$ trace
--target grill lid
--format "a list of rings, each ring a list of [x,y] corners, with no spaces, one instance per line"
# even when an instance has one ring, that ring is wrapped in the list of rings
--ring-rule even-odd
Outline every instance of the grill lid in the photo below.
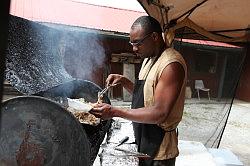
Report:
[[[90,149],[88,140],[85,132],[81,125],[73,116],[58,104],[42,97],[28,96],[30,97],[25,96],[21,97],[17,97],[3,102],[2,111],[2,120],[0,140],[0,165],[10,164],[13,165],[43,165],[50,166],[59,165],[89,165],[90,155]]]

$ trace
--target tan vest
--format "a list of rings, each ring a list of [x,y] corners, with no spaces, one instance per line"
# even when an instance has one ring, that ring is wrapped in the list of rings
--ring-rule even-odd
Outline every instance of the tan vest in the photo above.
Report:
[[[146,77],[144,88],[144,106],[147,107],[154,105],[154,95],[155,89],[162,73],[166,66],[173,62],[177,62],[181,64],[185,72],[185,76],[181,90],[181,91],[172,110],[170,112],[168,117],[164,123],[158,125],[166,131],[170,131],[171,132],[166,132],[157,154],[154,160],[162,160],[172,158],[178,156],[179,153],[178,148],[178,140],[176,131],[174,130],[182,119],[183,110],[184,108],[185,92],[185,88],[187,76],[187,68],[184,60],[182,56],[176,51],[172,48],[167,48],[162,54],[152,67],[155,58],[151,58],[147,64],[147,59],[144,60],[141,70],[139,74],[139,79],[144,81]],[[151,71],[150,69],[151,65],[152,66]]]

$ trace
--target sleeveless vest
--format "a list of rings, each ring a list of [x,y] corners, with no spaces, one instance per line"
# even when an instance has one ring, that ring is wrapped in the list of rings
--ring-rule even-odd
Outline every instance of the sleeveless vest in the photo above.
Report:
[[[151,63],[145,63],[149,60],[146,58],[143,63],[139,75],[139,79],[143,80],[147,76],[144,87],[143,92],[144,90],[144,106],[147,107],[154,105],[154,95],[155,89],[162,73],[165,68],[171,63],[176,62],[181,64],[185,72],[185,76],[181,90],[172,110],[170,112],[168,117],[165,122],[157,125],[166,131],[163,139],[154,160],[163,160],[173,158],[179,155],[178,146],[178,139],[176,129],[178,125],[182,118],[184,106],[185,94],[185,88],[187,76],[187,69],[185,61],[181,55],[177,51],[172,48],[167,48],[161,55],[150,70]],[[149,61],[153,62],[155,58],[151,58]]]

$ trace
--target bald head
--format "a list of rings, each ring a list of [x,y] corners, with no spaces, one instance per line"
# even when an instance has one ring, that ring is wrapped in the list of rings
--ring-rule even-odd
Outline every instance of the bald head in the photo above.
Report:
[[[131,29],[133,29],[138,26],[141,26],[144,31],[145,35],[146,34],[153,32],[156,32],[160,34],[162,33],[162,30],[160,24],[157,20],[150,16],[142,16],[137,19],[136,19],[134,23],[132,24]]]

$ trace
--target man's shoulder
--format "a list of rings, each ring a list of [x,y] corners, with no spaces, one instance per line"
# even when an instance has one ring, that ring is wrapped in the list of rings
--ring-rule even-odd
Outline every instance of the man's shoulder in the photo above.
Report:
[[[181,54],[179,52],[172,48],[167,48],[162,54],[160,58],[161,63],[162,61],[166,61],[176,59],[177,60],[178,59],[182,59],[183,58]]]
[[[172,56],[170,55],[174,56],[172,55],[181,56],[181,55],[178,51],[171,47],[166,49],[165,49],[163,53],[161,54],[164,56]]]
[[[174,63],[172,62],[176,62],[180,64],[185,68],[186,68],[186,63],[182,55],[177,51],[173,48],[170,48],[166,49],[159,59],[159,62],[158,62],[161,67],[164,68],[168,65]]]

